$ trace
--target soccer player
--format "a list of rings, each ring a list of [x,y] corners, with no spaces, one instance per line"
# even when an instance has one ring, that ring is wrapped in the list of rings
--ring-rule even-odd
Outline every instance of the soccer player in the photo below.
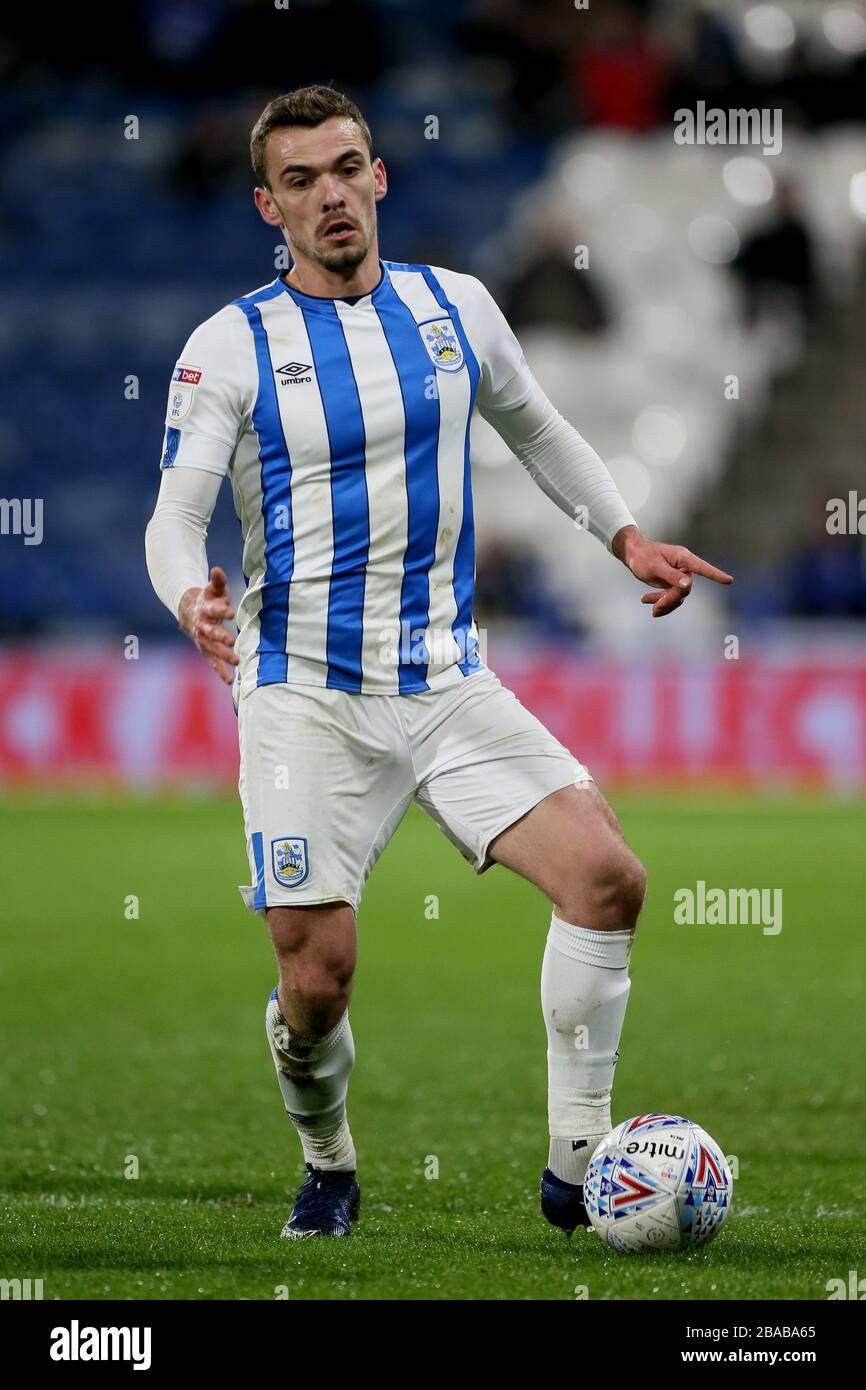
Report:
[[[380,260],[375,206],[387,193],[386,171],[360,110],[340,92],[317,85],[275,98],[262,113],[250,138],[257,208],[268,225],[280,229],[291,253],[292,269],[227,305],[193,331],[170,381],[158,501],[147,531],[147,562],[154,589],[221,678],[233,686],[240,742],[240,787],[252,883],[241,890],[250,909],[266,918],[280,973],[266,1010],[266,1030],[286,1111],[300,1138],[308,1172],[282,1234],[289,1238],[348,1235],[361,1201],[345,1101],[355,1053],[348,1013],[356,955],[356,912],[366,879],[410,804],[415,800],[479,873],[498,863],[530,880],[551,899],[552,913],[541,973],[541,1002],[548,1040],[549,1152],[540,1187],[546,1219],[569,1232],[588,1223],[582,1193],[588,1157],[611,1126],[611,1090],[629,988],[629,956],[645,889],[645,874],[587,769],[518,702],[479,657],[473,611],[474,552],[469,427],[475,408],[494,426],[538,485],[572,518],[583,508],[588,528],[645,586],[654,617],[669,614],[689,595],[694,574],[727,584],[730,577],[685,549],[643,536],[599,457],[541,392],[502,313],[478,279],[448,269]],[[238,606],[236,637],[224,625],[236,617],[223,569],[208,567],[204,540],[223,475],[229,475],[243,534],[246,588]]]

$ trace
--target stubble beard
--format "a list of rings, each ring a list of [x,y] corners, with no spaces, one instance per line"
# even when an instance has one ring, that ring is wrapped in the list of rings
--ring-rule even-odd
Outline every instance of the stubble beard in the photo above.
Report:
[[[330,250],[325,248],[320,252],[315,253],[314,257],[323,268],[333,272],[344,272],[356,270],[358,266],[362,264],[369,250],[371,240],[367,238],[362,244],[356,247],[347,246],[343,247],[335,247]]]
[[[372,233],[354,218],[351,219],[358,229],[359,241],[356,245],[330,246],[322,239],[317,239],[311,242],[296,241],[295,245],[305,256],[327,271],[344,275],[348,278],[364,261],[372,243]]]

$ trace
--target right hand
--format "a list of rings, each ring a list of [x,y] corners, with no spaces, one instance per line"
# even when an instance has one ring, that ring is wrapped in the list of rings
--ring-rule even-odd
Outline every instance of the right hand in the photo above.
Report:
[[[215,566],[211,569],[209,583],[203,588],[191,588],[184,593],[179,606],[178,619],[181,627],[205,656],[211,666],[225,683],[231,685],[234,678],[232,668],[239,664],[239,659],[234,650],[235,637],[221,624],[236,617],[231,605],[226,576],[221,567]]]

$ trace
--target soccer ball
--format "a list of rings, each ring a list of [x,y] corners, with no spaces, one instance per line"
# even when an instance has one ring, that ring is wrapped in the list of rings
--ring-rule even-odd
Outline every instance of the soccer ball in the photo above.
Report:
[[[722,1150],[702,1128],[685,1118],[663,1114],[641,1114],[622,1123],[604,1138],[592,1154],[584,1182],[584,1199],[593,1227],[612,1248],[622,1253],[681,1250],[703,1244],[714,1237],[730,1211],[733,1181]]]

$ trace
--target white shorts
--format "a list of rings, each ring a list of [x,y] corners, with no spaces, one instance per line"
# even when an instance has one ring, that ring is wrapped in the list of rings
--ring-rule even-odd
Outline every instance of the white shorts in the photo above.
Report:
[[[366,879],[414,799],[480,873],[491,865],[487,849],[494,838],[555,790],[593,780],[585,768],[486,667],[447,689],[404,695],[364,695],[311,686],[266,685],[248,692],[239,700],[240,789],[253,885],[239,889],[251,910],[263,914],[267,907],[346,902],[357,910]]]

